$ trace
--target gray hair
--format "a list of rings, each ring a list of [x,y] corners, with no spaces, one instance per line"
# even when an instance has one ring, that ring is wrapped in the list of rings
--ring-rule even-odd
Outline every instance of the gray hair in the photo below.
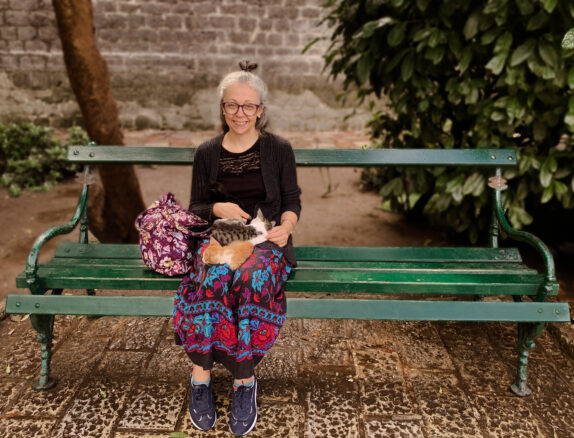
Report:
[[[267,87],[263,80],[258,76],[250,71],[244,69],[241,63],[242,70],[233,72],[228,74],[223,78],[218,86],[217,91],[220,103],[223,101],[224,92],[232,85],[238,83],[248,84],[258,94],[261,105],[265,105],[268,91]],[[268,122],[267,114],[265,106],[263,106],[263,111],[261,115],[257,120],[255,124],[256,129],[263,132]],[[220,110],[220,115],[223,131],[225,132],[229,131],[229,127],[226,123],[222,108]],[[256,69],[256,64],[254,68],[250,65],[251,69]]]

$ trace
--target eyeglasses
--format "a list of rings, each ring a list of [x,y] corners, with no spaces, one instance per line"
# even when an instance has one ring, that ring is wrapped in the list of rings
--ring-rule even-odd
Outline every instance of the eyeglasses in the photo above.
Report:
[[[241,108],[245,116],[254,116],[257,112],[259,108],[264,105],[259,104],[247,103],[240,105],[234,102],[222,102],[221,105],[224,112],[228,115],[233,115],[237,114],[240,108]]]

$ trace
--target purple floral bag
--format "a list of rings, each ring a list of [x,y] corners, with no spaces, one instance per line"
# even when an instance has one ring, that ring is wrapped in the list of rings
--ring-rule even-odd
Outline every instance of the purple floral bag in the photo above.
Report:
[[[172,193],[165,193],[156,201],[136,218],[135,227],[139,231],[141,252],[144,263],[156,272],[170,276],[182,275],[188,272],[191,268],[193,260],[193,245],[191,237],[204,237],[208,236],[208,231],[192,231],[192,228],[206,228],[209,223],[205,220],[183,208],[176,200]]]

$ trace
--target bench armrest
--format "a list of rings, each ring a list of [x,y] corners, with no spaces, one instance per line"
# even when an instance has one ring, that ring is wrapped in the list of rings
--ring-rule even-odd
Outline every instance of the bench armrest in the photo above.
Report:
[[[506,187],[505,183],[500,185],[491,186],[494,190],[494,212],[498,223],[510,239],[526,243],[534,248],[541,256],[543,260],[544,268],[545,285],[543,286],[545,290],[542,293],[544,299],[547,294],[550,293],[555,286],[556,282],[555,265],[553,257],[548,247],[542,240],[531,233],[517,230],[512,227],[505,215],[502,203],[501,193]],[[497,169],[496,178],[501,178],[500,169]]]
[[[73,231],[80,221],[87,207],[88,194],[90,185],[86,182],[83,186],[75,212],[69,222],[63,225],[54,226],[43,233],[37,238],[30,251],[27,260],[25,272],[26,277],[26,281],[32,293],[42,293],[38,288],[37,284],[38,258],[40,250],[47,242],[58,235],[67,234]],[[89,172],[88,166],[85,171],[86,179]]]

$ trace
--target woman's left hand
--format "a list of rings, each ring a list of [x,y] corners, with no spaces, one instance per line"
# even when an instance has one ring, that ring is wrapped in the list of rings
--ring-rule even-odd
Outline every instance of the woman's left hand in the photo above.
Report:
[[[267,234],[267,240],[271,241],[280,247],[284,247],[287,244],[291,231],[288,225],[279,225],[271,229]]]

